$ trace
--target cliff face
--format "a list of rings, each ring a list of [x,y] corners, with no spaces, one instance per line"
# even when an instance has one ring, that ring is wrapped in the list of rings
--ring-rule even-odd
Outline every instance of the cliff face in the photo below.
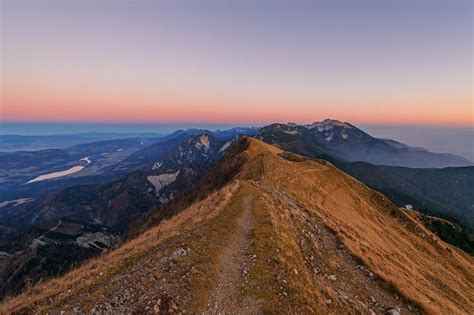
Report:
[[[201,197],[174,216],[148,229],[118,249],[94,260],[60,278],[39,285],[17,297],[6,301],[0,308],[2,314],[17,311],[46,313],[103,311],[113,313],[121,312],[156,313],[200,312],[209,313],[351,313],[376,314],[418,313],[465,314],[474,312],[474,269],[473,258],[436,237],[411,216],[400,210],[384,196],[370,189],[325,161],[313,160],[287,153],[254,139],[244,138],[232,148],[210,176],[193,193]],[[153,219],[152,214],[144,226],[149,226]],[[211,185],[213,177],[220,185]]]

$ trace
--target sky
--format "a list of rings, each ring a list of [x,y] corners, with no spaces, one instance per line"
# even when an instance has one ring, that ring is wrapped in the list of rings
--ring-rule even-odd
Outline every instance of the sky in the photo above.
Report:
[[[331,118],[359,124],[396,125],[473,126],[473,4],[471,0],[431,1],[424,0],[350,1],[122,1],[100,0],[91,1],[1,0],[1,90],[0,121],[4,123],[25,122],[45,123],[222,124],[259,124],[292,121],[302,123]]]

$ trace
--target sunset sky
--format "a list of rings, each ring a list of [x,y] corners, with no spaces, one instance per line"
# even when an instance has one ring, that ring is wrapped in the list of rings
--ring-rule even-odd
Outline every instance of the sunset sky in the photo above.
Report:
[[[473,125],[473,66],[472,1],[315,1],[310,2],[242,1],[205,1],[88,1],[7,1],[1,0],[1,93],[0,120],[5,122],[185,123],[261,124],[278,121],[310,122],[328,117],[363,124]]]

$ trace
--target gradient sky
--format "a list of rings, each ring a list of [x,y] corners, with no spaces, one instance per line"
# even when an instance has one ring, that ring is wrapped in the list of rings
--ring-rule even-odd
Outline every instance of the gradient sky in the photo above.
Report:
[[[311,122],[329,117],[355,123],[394,124],[473,125],[473,1],[403,1],[321,1],[303,2],[259,1],[116,1],[104,0],[87,1],[1,0],[1,93],[0,120],[4,122],[32,121],[37,122],[64,122],[201,123],[260,124],[278,121]]]

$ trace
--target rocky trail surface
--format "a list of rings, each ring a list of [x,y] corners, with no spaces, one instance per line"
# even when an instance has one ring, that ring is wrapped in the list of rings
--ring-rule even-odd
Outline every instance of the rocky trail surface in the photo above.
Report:
[[[235,314],[239,313],[246,314],[255,314],[259,313],[259,307],[257,302],[248,298],[244,300],[238,298],[241,292],[245,287],[247,281],[247,277],[253,261],[257,259],[257,256],[250,253],[249,248],[251,244],[250,233],[255,224],[251,207],[252,199],[249,195],[243,201],[244,210],[242,216],[236,221],[237,229],[230,242],[222,254],[218,269],[218,279],[216,287],[210,296],[206,313],[211,314]]]

